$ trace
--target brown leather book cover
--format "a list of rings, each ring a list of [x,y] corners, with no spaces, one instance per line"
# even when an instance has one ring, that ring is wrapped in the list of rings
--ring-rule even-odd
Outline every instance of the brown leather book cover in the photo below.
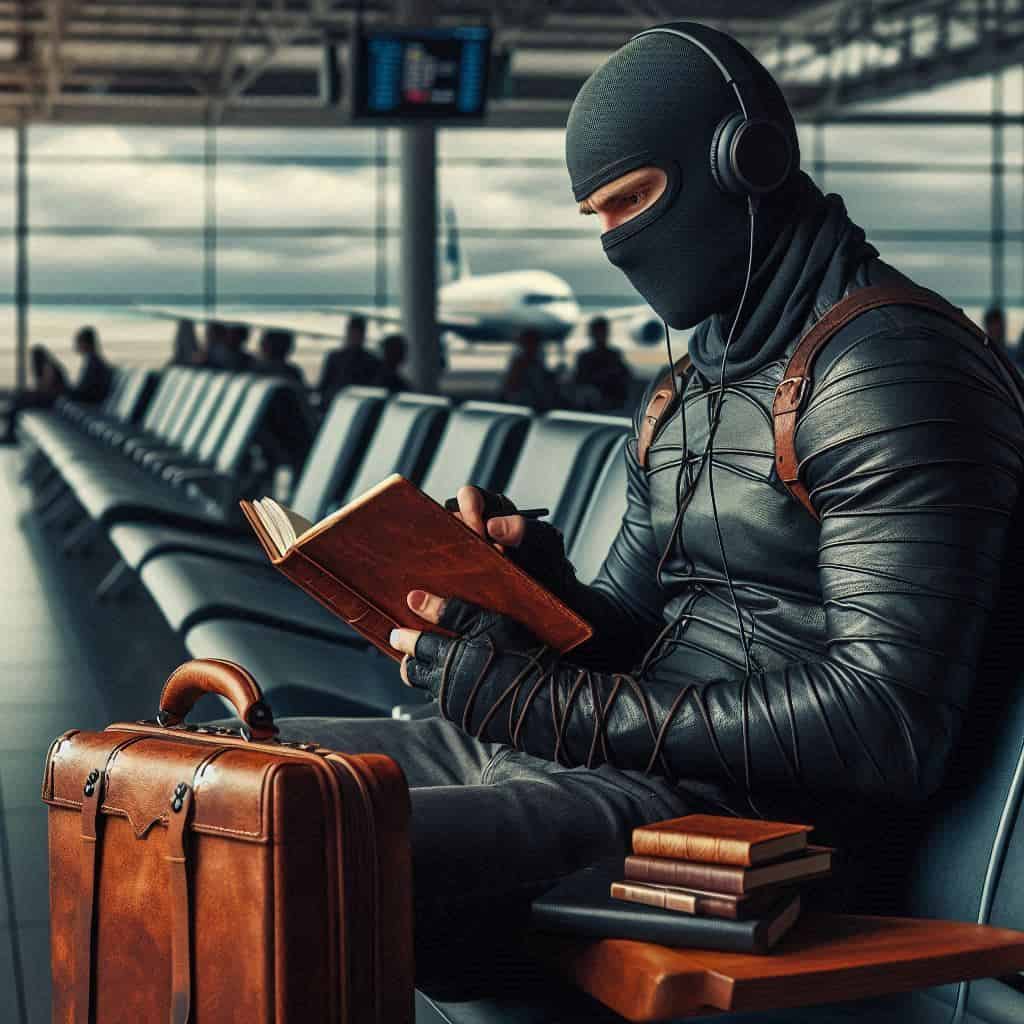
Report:
[[[750,894],[733,895],[716,893],[659,884],[651,884],[624,881],[612,883],[611,894],[613,898],[642,904],[676,912],[735,920],[746,920],[757,916],[771,908],[779,899],[780,888],[772,887],[758,890]]]
[[[694,814],[647,825],[633,830],[633,851],[636,855],[673,858],[682,860],[741,866],[752,866],[782,857],[806,848],[807,834],[813,827],[808,825],[700,814]]]
[[[625,859],[624,875],[628,881],[671,886],[721,894],[739,895],[767,886],[799,880],[821,877],[831,872],[832,848],[811,845],[803,853],[779,862],[751,868],[641,856],[630,856]]]
[[[396,626],[446,632],[423,621],[407,607],[406,596],[411,590],[422,589],[443,597],[456,597],[512,617],[527,626],[539,640],[564,653],[591,637],[591,629],[583,619],[464,524],[403,477],[394,474],[304,532],[282,556],[252,502],[242,501],[241,508],[274,566],[396,662],[404,656],[389,645],[389,634]]]

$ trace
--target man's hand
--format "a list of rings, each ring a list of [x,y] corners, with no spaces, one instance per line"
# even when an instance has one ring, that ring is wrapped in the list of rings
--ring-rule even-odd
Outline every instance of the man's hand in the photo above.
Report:
[[[455,634],[453,639],[432,632],[405,628],[395,628],[390,635],[391,646],[406,655],[401,664],[401,676],[406,685],[430,690],[437,697],[446,662],[456,647],[463,656],[467,647],[482,651],[523,654],[528,650],[544,647],[527,628],[509,617],[458,599],[445,599],[421,590],[413,590],[407,597],[407,604],[418,616]]]
[[[519,546],[525,537],[526,521],[524,517],[519,515],[509,515],[499,516],[485,520],[484,516],[486,503],[485,495],[479,488],[466,484],[457,492],[459,511],[453,514],[483,538],[492,541],[502,553],[506,548]]]

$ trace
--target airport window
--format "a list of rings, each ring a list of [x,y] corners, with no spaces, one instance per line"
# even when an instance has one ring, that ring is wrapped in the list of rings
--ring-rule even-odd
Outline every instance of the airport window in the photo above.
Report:
[[[32,338],[68,348],[74,319],[96,321],[103,337],[137,338],[131,358],[162,364],[170,331],[166,322],[142,321],[138,305],[213,309],[264,320],[267,314],[300,311],[327,333],[341,330],[331,304],[393,305],[397,302],[399,258],[399,139],[395,129],[207,129],[40,125],[27,132],[29,296]],[[1024,322],[1024,127],[1019,123],[955,123],[956,115],[985,120],[993,111],[1020,115],[1024,77],[1018,68],[901,100],[854,107],[843,122],[798,125],[803,165],[826,191],[838,191],[884,256],[976,314],[993,299],[1008,306],[1012,338]],[[440,280],[456,274],[448,244],[454,224],[460,264],[479,274],[526,268],[548,270],[567,281],[584,310],[637,301],[626,280],[603,256],[596,224],[578,217],[569,192],[562,130],[454,129],[437,132]],[[0,129],[0,292],[6,297],[0,328],[14,338],[16,131]],[[300,337],[297,354],[304,365],[316,366],[326,342]],[[16,370],[12,344],[0,351],[0,387],[11,384]]]

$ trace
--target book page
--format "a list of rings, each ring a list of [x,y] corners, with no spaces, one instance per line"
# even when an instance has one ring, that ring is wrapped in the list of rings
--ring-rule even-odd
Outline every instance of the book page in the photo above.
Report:
[[[283,507],[271,498],[264,498],[254,503],[262,521],[278,547],[279,554],[283,555],[295,542],[297,537],[312,526],[308,520],[291,510]]]

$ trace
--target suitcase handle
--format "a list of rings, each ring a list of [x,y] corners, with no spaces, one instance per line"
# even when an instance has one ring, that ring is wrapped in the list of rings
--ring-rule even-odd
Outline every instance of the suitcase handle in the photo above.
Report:
[[[265,741],[274,739],[278,731],[274,723],[271,710],[264,700],[260,687],[248,671],[236,663],[219,659],[196,659],[185,663],[175,670],[168,679],[161,695],[157,719],[158,724],[165,727],[177,725],[183,720],[199,698],[208,693],[216,693],[230,701],[242,722],[242,737],[249,741]]]

